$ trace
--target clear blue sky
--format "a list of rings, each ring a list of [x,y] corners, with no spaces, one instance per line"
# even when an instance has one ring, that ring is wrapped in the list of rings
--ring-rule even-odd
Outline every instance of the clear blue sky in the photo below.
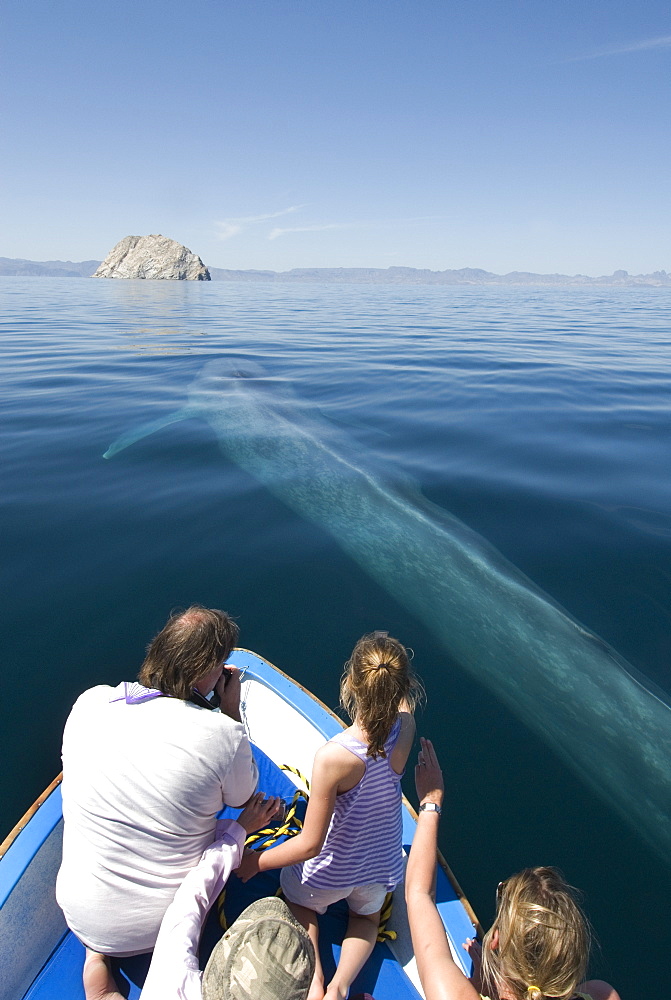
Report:
[[[80,0],[4,0],[2,20],[2,125],[0,255],[41,260],[102,258],[124,235],[160,232],[184,243],[215,267],[284,269],[307,266],[408,266],[600,274],[623,268],[635,273],[671,268],[671,4],[666,0],[378,0],[121,0],[108,4]]]

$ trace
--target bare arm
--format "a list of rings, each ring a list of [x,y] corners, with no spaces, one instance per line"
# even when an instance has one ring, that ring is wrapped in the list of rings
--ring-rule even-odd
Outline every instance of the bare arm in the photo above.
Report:
[[[405,768],[415,736],[416,728],[414,717],[408,705],[405,700],[400,703],[399,710],[401,725],[401,729],[397,742],[390,755],[390,762],[393,770],[398,774],[402,774]]]
[[[420,812],[406,871],[405,893],[412,940],[418,969],[426,1000],[480,1000],[478,993],[453,960],[442,922],[433,898],[433,890],[437,859],[437,843],[439,814],[435,812]],[[432,802],[442,807],[444,792],[442,774],[431,742],[422,738],[419,758],[415,773],[416,788],[420,803]]]
[[[333,811],[339,783],[347,778],[348,770],[351,766],[338,748],[327,744],[317,752],[313,769],[310,796],[303,827],[301,833],[279,845],[266,851],[246,853],[238,871],[239,877],[246,881],[258,872],[293,865],[313,857],[319,853],[324,842]]]

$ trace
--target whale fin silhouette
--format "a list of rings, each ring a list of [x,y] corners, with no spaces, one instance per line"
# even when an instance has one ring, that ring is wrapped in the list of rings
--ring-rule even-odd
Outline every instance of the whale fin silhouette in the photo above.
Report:
[[[142,439],[171,424],[185,419],[189,419],[201,415],[195,407],[183,407],[159,418],[145,423],[119,436],[109,447],[103,455],[104,459],[109,459],[121,451]]]

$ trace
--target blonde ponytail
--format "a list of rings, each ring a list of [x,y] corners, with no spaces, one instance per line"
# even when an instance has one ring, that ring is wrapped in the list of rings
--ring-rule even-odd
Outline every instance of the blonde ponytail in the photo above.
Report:
[[[371,757],[385,756],[384,745],[388,738],[403,701],[411,712],[424,692],[421,683],[412,671],[407,650],[400,642],[384,633],[372,633],[362,637],[357,643],[345,668],[341,683],[340,695],[341,705],[366,734],[368,741],[367,755]]]

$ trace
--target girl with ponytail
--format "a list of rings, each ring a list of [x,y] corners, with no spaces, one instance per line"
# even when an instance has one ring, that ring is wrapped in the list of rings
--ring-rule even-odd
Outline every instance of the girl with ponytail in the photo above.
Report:
[[[316,968],[308,1000],[345,1000],[352,982],[371,953],[377,937],[380,915],[386,894],[403,880],[401,797],[400,781],[415,734],[413,710],[424,689],[413,674],[407,649],[385,632],[376,632],[359,639],[345,668],[341,683],[341,701],[353,724],[320,748],[315,757],[309,803],[301,834],[268,851],[246,854],[237,873],[245,880],[260,871],[282,867],[282,890],[295,916],[306,928],[315,946]],[[346,898],[349,905],[349,921],[336,973],[326,989],[319,956],[317,915],[325,912],[328,905]]]

